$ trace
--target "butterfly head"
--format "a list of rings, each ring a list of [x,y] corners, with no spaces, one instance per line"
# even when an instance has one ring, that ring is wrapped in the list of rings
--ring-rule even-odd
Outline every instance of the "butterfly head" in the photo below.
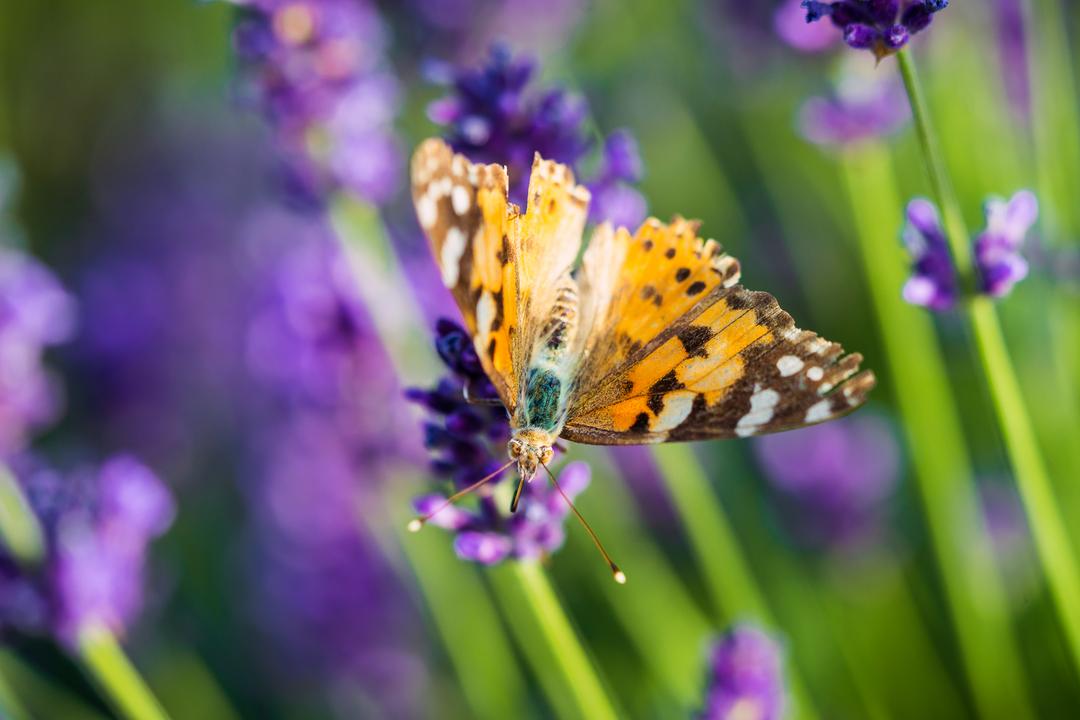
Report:
[[[508,445],[509,458],[517,462],[519,473],[522,479],[527,482],[533,478],[540,464],[546,465],[550,463],[554,456],[553,439],[550,434],[535,428],[516,429]]]

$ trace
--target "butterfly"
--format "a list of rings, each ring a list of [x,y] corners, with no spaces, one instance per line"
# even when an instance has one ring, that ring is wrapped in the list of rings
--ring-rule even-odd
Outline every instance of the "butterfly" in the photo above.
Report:
[[[797,327],[769,293],[750,291],[738,284],[741,266],[714,241],[698,238],[698,223],[677,217],[667,224],[650,217],[634,232],[606,223],[596,226],[582,254],[582,247],[590,195],[565,165],[534,156],[525,212],[509,201],[507,169],[497,164],[474,164],[436,138],[419,145],[411,161],[412,194],[418,219],[429,240],[442,280],[460,308],[481,363],[511,417],[510,460],[518,466],[519,482],[511,509],[515,509],[522,485],[550,462],[558,439],[597,445],[641,444],[750,436],[798,428],[839,417],[862,404],[876,382],[871,371],[860,371],[861,354],[844,355],[841,346]]]

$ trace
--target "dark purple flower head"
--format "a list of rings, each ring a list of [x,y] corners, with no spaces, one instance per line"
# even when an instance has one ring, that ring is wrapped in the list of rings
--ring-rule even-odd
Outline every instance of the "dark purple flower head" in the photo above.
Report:
[[[81,630],[99,624],[121,635],[137,617],[143,605],[143,585],[149,543],[169,529],[176,510],[171,493],[154,473],[130,456],[119,456],[105,462],[99,469],[63,476],[39,464],[15,462],[15,472],[46,535],[45,570],[34,577],[23,575],[4,554],[0,552],[0,585],[9,586],[15,594],[13,601],[5,603],[0,625],[12,626],[24,631],[40,631],[49,627],[63,643],[75,643]]]
[[[590,144],[582,126],[589,113],[584,100],[557,88],[537,94],[528,92],[527,87],[535,72],[533,60],[513,57],[506,45],[492,46],[485,64],[475,69],[465,68],[444,74],[452,77],[452,93],[429,105],[428,115],[433,121],[446,127],[446,137],[451,146],[474,162],[506,164],[512,182],[511,199],[523,205],[534,154],[538,152],[545,158],[573,166],[589,151]]]
[[[841,146],[888,135],[902,128],[910,118],[910,107],[902,86],[896,78],[864,70],[866,66],[847,63],[832,96],[810,98],[800,109],[798,124],[801,134],[811,142],[826,146]]]
[[[465,397],[466,388],[470,398],[497,398],[496,391],[484,373],[467,332],[451,320],[440,320],[436,327],[436,349],[450,371],[432,390],[409,389],[406,397],[428,410],[429,418],[424,426],[425,442],[433,458],[434,472],[451,480],[454,490],[465,488],[498,469],[507,462],[506,446],[510,433],[506,410],[500,405],[471,404]],[[561,495],[542,475],[526,486],[518,511],[508,518],[494,501],[492,490],[505,475],[504,470],[479,492],[475,509],[466,509],[457,505],[446,507],[432,517],[430,523],[457,533],[454,546],[459,557],[484,564],[495,564],[507,558],[536,559],[553,552],[563,545],[565,519],[570,509]],[[561,473],[560,485],[571,500],[589,484],[589,467],[583,463],[571,463]],[[435,492],[414,499],[414,506],[419,514],[425,515],[440,508],[449,493]]]
[[[861,414],[833,422],[791,432],[761,437],[754,442],[755,453],[769,480],[780,493],[793,518],[796,530],[809,544],[846,547],[871,539],[876,530],[883,503],[896,485],[899,475],[900,448],[887,421],[877,416]]]
[[[446,128],[447,139],[456,151],[479,163],[498,163],[507,166],[511,183],[511,199],[520,205],[524,205],[534,154],[563,163],[577,171],[579,162],[590,150],[591,144],[582,127],[589,113],[585,100],[557,88],[540,93],[530,93],[527,87],[535,72],[535,64],[529,59],[513,57],[506,46],[496,44],[490,50],[486,64],[478,68],[454,70],[442,64],[433,65],[430,74],[434,79],[453,86],[452,93],[428,106],[429,118]],[[643,168],[636,142],[628,130],[616,130],[605,140],[599,169],[586,184],[592,194],[589,218],[594,222],[609,220],[618,225],[636,227],[647,214],[644,197],[631,186],[642,178]]]
[[[300,199],[315,203],[331,191],[342,187],[368,201],[381,202],[391,197],[399,182],[400,151],[391,126],[399,104],[396,80],[384,70],[385,29],[374,7],[366,0],[247,0],[234,32],[234,47],[243,64],[243,92],[265,114],[272,125],[285,163],[286,186]]]
[[[944,230],[937,209],[929,200],[918,198],[910,202],[907,209],[908,224],[903,235],[905,244],[914,261],[913,275],[903,287],[903,297],[907,302],[937,311],[948,310],[955,305],[959,297],[958,281]]]
[[[949,0],[836,0],[832,2],[822,2],[815,0],[804,0],[801,4],[805,10],[807,23],[812,23],[827,17],[841,30],[844,41],[852,48],[870,50],[879,60],[898,51],[907,44],[911,36],[929,27],[933,14],[947,8]]]
[[[729,630],[713,647],[709,658],[710,666],[704,708],[699,717],[703,720],[778,720],[783,716],[785,703],[782,650],[778,642],[761,630],[749,625],[738,625]]]
[[[1038,218],[1038,203],[1034,194],[1029,191],[1019,191],[1008,200],[993,197],[985,203],[986,228],[976,236],[974,243],[975,260],[979,273],[981,291],[993,297],[1002,297],[1008,294],[1014,285],[1028,274],[1028,264],[1020,253],[1021,246],[1027,234]]]
[[[0,248],[0,374],[0,457],[9,457],[23,447],[28,432],[54,420],[60,404],[57,390],[42,365],[42,355],[46,348],[66,340],[72,332],[74,324],[74,305],[71,298],[48,269],[29,256],[11,249]]]

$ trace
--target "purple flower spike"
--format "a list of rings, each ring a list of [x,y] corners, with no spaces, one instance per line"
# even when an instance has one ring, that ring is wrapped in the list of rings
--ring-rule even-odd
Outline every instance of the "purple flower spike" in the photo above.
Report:
[[[31,257],[10,249],[0,249],[0,357],[4,358],[0,381],[0,457],[9,457],[23,448],[28,433],[54,420],[60,408],[60,396],[41,361],[45,348],[64,342],[73,330],[75,313],[74,302],[50,271]]]
[[[975,260],[979,273],[981,290],[992,297],[1002,297],[1008,294],[1014,285],[1028,275],[1028,264],[1020,254],[1020,248],[1027,234],[1038,218],[1038,201],[1031,191],[1019,191],[1010,200],[992,199],[987,202],[985,207],[987,226],[975,239]]]
[[[528,84],[535,72],[535,65],[531,60],[513,56],[505,45],[491,47],[486,63],[480,67],[447,72],[443,66],[434,75],[439,78],[451,77],[452,93],[428,105],[428,118],[444,127],[447,140],[454,149],[476,163],[497,163],[507,166],[511,182],[510,197],[518,205],[524,205],[534,154],[538,152],[545,158],[565,164],[576,172],[578,163],[590,150],[591,144],[582,127],[589,111],[583,100],[561,89],[553,89],[537,94],[528,92]],[[627,130],[618,130],[605,141],[599,171],[587,184],[592,194],[589,218],[592,222],[609,221],[635,228],[646,215],[645,198],[631,186],[642,178],[642,165],[636,142]]]
[[[798,120],[799,132],[809,141],[822,146],[842,146],[889,135],[901,129],[910,119],[910,107],[901,83],[895,76],[875,72],[864,63],[848,62],[844,69],[832,95],[810,98],[801,108]],[[856,56],[848,56],[852,60],[863,60]]]
[[[803,0],[802,5],[806,12],[806,21],[811,24],[827,16],[842,32],[845,43],[853,48],[871,50],[879,60],[897,51],[906,45],[911,37],[929,26],[932,16],[948,6],[947,0],[837,0],[833,2],[819,2],[815,0]]]
[[[461,558],[485,565],[495,565],[507,558],[513,550],[513,541],[508,537],[495,532],[481,532],[467,531],[458,535],[454,542],[455,553]]]
[[[959,297],[958,282],[946,238],[937,210],[929,200],[917,199],[908,204],[907,213],[909,224],[903,235],[904,241],[914,261],[914,273],[904,286],[903,297],[907,302],[937,311],[948,310],[954,306]]]
[[[753,626],[739,625],[727,632],[713,647],[710,657],[710,670],[704,708],[699,717],[703,720],[730,720],[745,718],[757,720],[778,720],[783,716],[785,704],[785,689],[782,668],[782,651],[776,640]]]
[[[616,226],[637,227],[646,216],[646,200],[631,184],[639,181],[643,174],[643,165],[636,141],[628,130],[615,130],[605,141],[602,162],[597,178],[587,184],[592,196],[589,210],[590,220],[595,222],[610,221]]]
[[[33,576],[22,573],[0,548],[0,590],[5,597],[0,603],[0,628],[11,626],[26,632],[52,631],[61,642],[74,645],[81,631],[97,623],[122,636],[142,609],[145,568],[150,543],[167,530],[176,511],[172,495],[161,480],[150,470],[131,457],[123,456],[106,461],[99,469],[65,476],[23,457],[12,464],[16,475],[46,535],[46,553],[43,572]]]

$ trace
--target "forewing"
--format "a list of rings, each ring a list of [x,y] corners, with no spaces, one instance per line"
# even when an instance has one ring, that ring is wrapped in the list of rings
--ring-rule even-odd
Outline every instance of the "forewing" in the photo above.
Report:
[[[574,441],[597,444],[628,444],[747,436],[784,430],[828,420],[861,405],[875,381],[871,372],[857,373],[861,355],[843,356],[842,347],[797,328],[771,295],[738,287],[738,264],[711,241],[703,242],[696,237],[696,225],[677,219],[669,227],[651,219],[633,236],[613,232],[606,242],[626,244],[623,264],[616,269],[592,264],[591,246],[582,269],[583,307],[591,309],[593,346],[583,361],[563,437]],[[619,256],[618,247],[596,253],[601,259]],[[591,296],[591,287],[608,293],[607,300]]]
[[[450,289],[463,315],[485,370],[496,386],[505,405],[512,413],[517,404],[521,378],[539,336],[549,320],[558,288],[572,281],[569,273],[580,249],[589,198],[588,190],[575,184],[573,174],[565,166],[536,157],[531,172],[526,214],[508,201],[508,180],[505,168],[497,165],[473,165],[462,155],[455,155],[443,141],[434,139],[423,142],[412,158],[413,198],[419,220],[427,235],[445,285]]]

